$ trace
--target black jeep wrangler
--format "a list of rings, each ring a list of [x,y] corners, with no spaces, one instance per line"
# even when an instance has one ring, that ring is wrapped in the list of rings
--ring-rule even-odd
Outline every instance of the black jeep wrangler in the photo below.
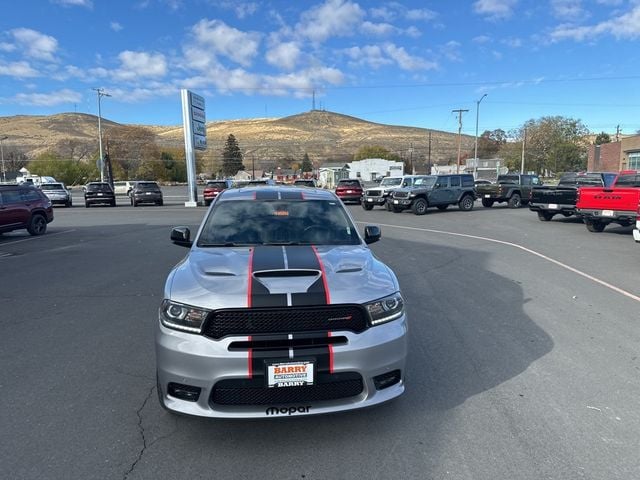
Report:
[[[473,209],[476,197],[474,179],[471,174],[449,174],[451,175],[422,176],[415,179],[413,186],[393,190],[391,204],[394,212],[399,212],[410,208],[416,216],[426,214],[429,207],[436,207],[441,210],[446,210],[449,205],[458,205],[460,210],[469,211]]]

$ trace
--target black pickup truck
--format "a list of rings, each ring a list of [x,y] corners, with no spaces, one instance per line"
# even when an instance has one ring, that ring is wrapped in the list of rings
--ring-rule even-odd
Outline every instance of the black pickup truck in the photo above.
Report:
[[[521,174],[507,174],[503,175],[499,175],[495,184],[479,185],[476,186],[477,197],[480,198],[484,207],[492,207],[494,203],[507,202],[509,208],[519,208],[528,202],[530,193],[532,189],[536,188],[542,184],[537,175]]]
[[[578,188],[583,187],[609,187],[614,181],[617,174],[609,172],[587,172],[585,173],[567,173],[562,176],[557,186],[548,186],[537,188],[531,191],[529,206],[530,210],[536,212],[540,221],[550,221],[554,215],[559,214],[568,217],[576,214],[576,204]]]

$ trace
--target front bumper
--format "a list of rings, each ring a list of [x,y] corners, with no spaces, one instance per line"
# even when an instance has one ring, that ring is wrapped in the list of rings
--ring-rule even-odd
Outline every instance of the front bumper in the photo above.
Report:
[[[110,197],[106,196],[102,197],[85,197],[85,203],[90,204],[108,204],[115,203],[115,196]]]
[[[383,196],[366,196],[362,197],[362,202],[365,203],[373,205],[384,205],[387,199],[387,197]]]
[[[398,198],[400,199],[393,198],[392,203],[393,205],[398,206],[405,207],[409,207],[411,206],[413,202],[413,198]]]
[[[347,338],[347,343],[333,346],[332,357],[332,374],[349,373],[359,374],[363,380],[363,389],[358,395],[330,400],[306,400],[271,404],[249,405],[221,405],[213,402],[210,397],[215,384],[223,380],[249,379],[251,356],[245,351],[228,350],[231,342],[244,341],[247,337],[226,337],[218,341],[198,335],[168,329],[157,322],[156,335],[156,352],[158,383],[162,400],[169,410],[190,415],[224,418],[260,418],[274,415],[274,411],[280,412],[275,416],[311,415],[351,410],[376,405],[390,400],[404,393],[404,379],[407,350],[407,320],[405,315],[394,321],[370,328],[359,334],[348,332],[331,332],[332,336],[342,336]],[[199,387],[201,391],[197,401],[182,400],[167,394],[169,383]],[[372,378],[398,370],[402,373],[397,383],[378,390]],[[280,387],[296,389],[307,387]]]
[[[163,201],[163,199],[162,195],[154,194],[148,195],[145,194],[141,195],[134,195],[132,198],[138,203],[155,203]]]
[[[638,220],[637,219],[635,228],[633,231],[633,235],[634,239],[636,242],[640,242],[640,220]]]

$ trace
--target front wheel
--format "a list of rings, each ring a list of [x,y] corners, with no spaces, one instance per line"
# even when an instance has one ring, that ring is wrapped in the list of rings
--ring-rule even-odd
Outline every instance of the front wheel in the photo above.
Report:
[[[27,229],[30,235],[34,236],[41,235],[45,233],[47,228],[47,223],[46,219],[43,215],[39,214],[34,214],[31,218],[28,225]]]
[[[551,220],[553,216],[554,215],[547,211],[538,211],[537,213],[539,221],[549,221]]]
[[[522,201],[520,195],[516,193],[514,193],[508,201],[508,207],[513,209],[520,208],[522,205]]]
[[[469,195],[465,195],[460,201],[458,205],[459,209],[463,211],[470,211],[473,209],[474,205],[474,199],[473,197]]]
[[[487,208],[491,208],[493,205],[494,201],[490,199],[483,198],[481,201],[483,206]]]
[[[585,220],[585,224],[588,231],[590,232],[594,232],[598,233],[603,231],[606,225],[603,222],[595,220]]]
[[[373,205],[366,203],[362,203],[362,208],[367,211],[372,210],[373,206]]]
[[[412,210],[415,215],[423,215],[427,213],[428,205],[426,200],[422,198],[419,198],[414,201],[412,206]]]

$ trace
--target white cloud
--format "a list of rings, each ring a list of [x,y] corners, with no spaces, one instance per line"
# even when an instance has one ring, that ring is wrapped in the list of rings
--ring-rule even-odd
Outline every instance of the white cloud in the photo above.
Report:
[[[437,63],[426,60],[420,57],[410,55],[403,47],[399,47],[393,44],[386,44],[384,47],[384,51],[396,62],[401,69],[410,71],[417,70],[429,70],[437,68]]]
[[[462,60],[460,49],[461,45],[458,41],[450,41],[441,47],[441,52],[447,59],[451,61],[458,62]]]
[[[204,55],[222,55],[239,64],[244,66],[248,66],[257,53],[260,42],[260,34],[253,32],[243,32],[227,25],[219,20],[203,20],[192,27],[192,33],[199,47],[190,48],[193,54],[197,49]]]
[[[472,39],[473,42],[479,44],[483,44],[487,43],[491,41],[491,37],[490,37],[486,35],[479,35],[481,36],[477,36]]]
[[[386,56],[381,47],[376,45],[367,45],[369,46],[360,47],[354,46],[343,51],[348,58],[355,64],[360,65],[365,65],[375,69],[379,68],[383,66],[393,64],[392,60]]]
[[[390,24],[386,23],[374,23],[366,21],[361,24],[360,29],[363,33],[374,35],[383,36],[391,34],[397,31],[397,28]]]
[[[118,56],[122,66],[114,73],[117,78],[124,80],[133,80],[139,77],[148,77],[159,78],[164,76],[167,71],[167,63],[163,54],[157,53],[157,54],[145,52],[122,51]]]
[[[417,38],[421,36],[422,32],[417,28],[413,26],[411,26],[404,30],[404,33],[408,36],[413,38]]]
[[[499,19],[507,18],[511,16],[517,0],[478,0],[473,4],[474,10],[477,14],[496,20]]]
[[[421,70],[428,70],[437,68],[437,64],[419,57],[408,54],[404,48],[391,43],[387,43],[382,45],[370,45],[362,47],[353,47],[342,51],[351,61],[354,65],[364,65],[376,69],[385,66],[395,64],[401,69],[410,71]]]
[[[585,17],[587,12],[583,9],[582,0],[551,0],[551,6],[554,16],[560,19],[572,20],[574,21]]]
[[[354,34],[357,28],[364,16],[364,12],[359,5],[348,0],[327,0],[322,4],[312,8],[301,15],[301,22],[295,27],[299,34],[316,42],[321,42],[336,36],[348,36]]]
[[[396,13],[389,8],[385,6],[382,7],[370,8],[369,14],[374,18],[379,18],[385,21],[393,21],[396,17]]]
[[[14,102],[21,105],[38,106],[45,106],[49,107],[63,104],[76,103],[80,102],[83,99],[81,94],[72,90],[66,89],[61,90],[48,93],[20,93],[14,96],[12,100]]]
[[[409,9],[405,15],[406,19],[414,21],[422,20],[423,21],[427,21],[435,19],[438,16],[436,12],[428,9]]]
[[[8,43],[4,42],[0,42],[0,51],[9,52],[16,50],[16,46],[13,44]]]
[[[228,2],[238,18],[243,19],[254,14],[258,11],[259,7],[258,3],[254,2],[241,2],[236,1],[232,2]]]
[[[38,59],[52,62],[56,60],[54,55],[58,47],[58,41],[53,37],[28,28],[18,28],[10,31],[10,33],[13,37],[26,56]]]
[[[2,75],[19,78],[23,78],[36,77],[40,75],[37,71],[30,66],[28,62],[24,61],[18,61],[20,62],[4,63],[0,62],[0,75]]]
[[[92,8],[94,3],[90,0],[51,0],[51,2],[57,4],[65,6],[80,6],[88,8]]]
[[[111,22],[110,23],[110,27],[113,31],[118,32],[122,30],[123,30],[124,27],[118,22],[113,21]]]
[[[266,57],[267,62],[275,66],[288,70],[294,69],[298,61],[300,54],[300,48],[298,44],[294,42],[285,42],[277,45],[267,52]]]
[[[637,5],[629,12],[591,26],[577,26],[569,24],[560,25],[551,32],[551,37],[552,41],[559,41],[567,39],[572,39],[576,41],[592,40],[599,36],[610,35],[618,39],[636,39],[640,38],[640,5]]]

